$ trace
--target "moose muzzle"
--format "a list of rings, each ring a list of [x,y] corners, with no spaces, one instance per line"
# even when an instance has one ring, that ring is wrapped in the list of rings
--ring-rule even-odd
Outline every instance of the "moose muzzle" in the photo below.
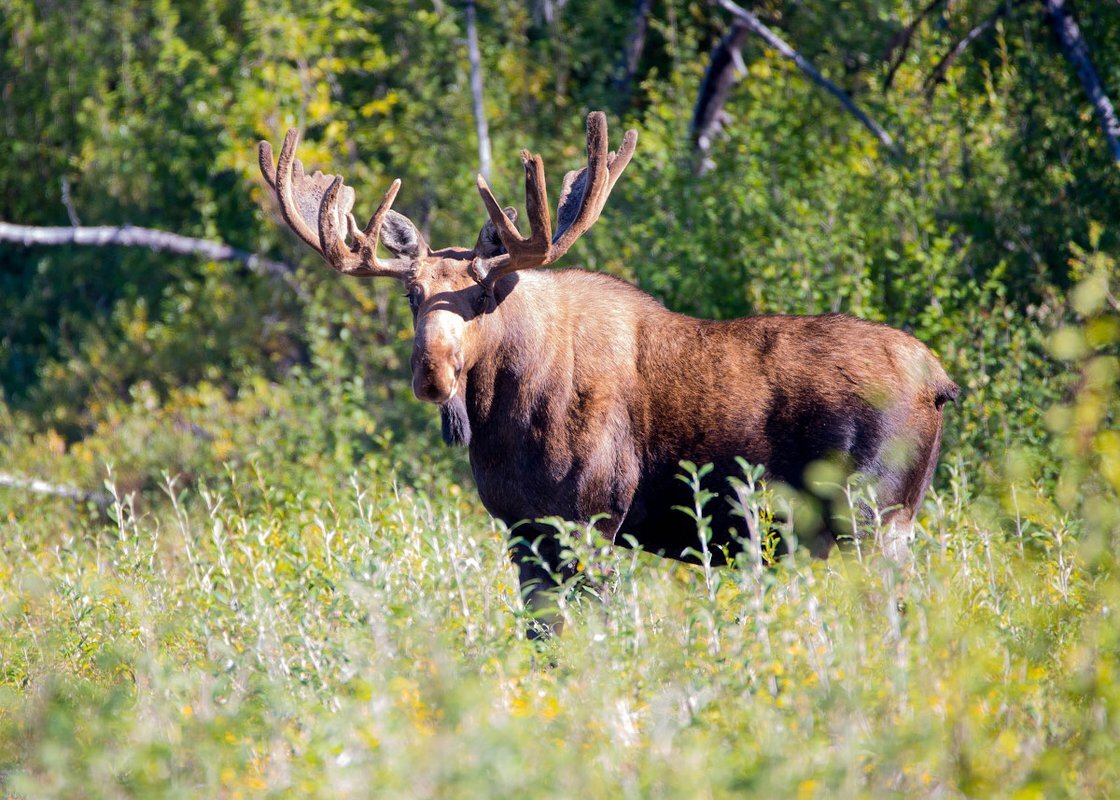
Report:
[[[464,363],[462,349],[463,319],[456,314],[446,311],[435,311],[426,315],[418,327],[411,362],[413,392],[419,400],[440,404],[446,403],[456,394]]]

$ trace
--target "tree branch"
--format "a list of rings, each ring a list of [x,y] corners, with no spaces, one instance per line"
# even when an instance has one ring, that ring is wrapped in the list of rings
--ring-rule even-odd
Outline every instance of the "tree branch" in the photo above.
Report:
[[[108,506],[110,499],[106,493],[98,491],[91,492],[72,486],[61,484],[54,484],[34,478],[25,478],[10,473],[0,472],[0,487],[5,487],[23,490],[38,494],[44,494],[82,501],[92,501],[101,507]]]
[[[1105,91],[1091,59],[1089,49],[1077,23],[1064,0],[1043,0],[1047,15],[1058,37],[1061,48],[1066,58],[1075,69],[1085,91],[1096,112],[1102,130],[1114,161],[1120,161],[1120,120],[1112,103]]]
[[[720,5],[735,16],[752,32],[759,36],[782,55],[791,61],[814,82],[835,97],[841,105],[872,133],[878,140],[894,154],[899,154],[899,149],[890,135],[861,109],[844,90],[825,77],[809,62],[788,44],[760,21],[757,16],[739,6],[731,0],[719,0]]]
[[[152,250],[187,255],[198,255],[216,261],[236,261],[242,263],[252,272],[282,278],[302,299],[307,299],[306,290],[293,278],[294,268],[287,263],[273,260],[214,241],[194,238],[159,230],[132,226],[55,227],[20,225],[0,221],[0,241],[14,242],[27,246],[48,246],[71,245],[145,247]]]
[[[954,45],[935,67],[933,71],[924,82],[925,92],[927,99],[931,97],[939,84],[943,83],[946,79],[948,71],[970,45],[978,38],[995,26],[998,21],[1028,0],[1016,0],[1012,2],[1002,2],[994,13],[972,29],[960,40]]]
[[[130,226],[53,227],[20,225],[0,221],[0,241],[11,241],[27,245],[69,245],[145,247],[154,250],[190,255],[200,255],[216,261],[239,261],[253,271],[274,274],[287,274],[294,270],[284,262],[274,261],[220,242],[194,238],[159,230]]]
[[[884,51],[882,60],[889,62],[890,66],[884,84],[884,90],[890,89],[897,71],[905,59],[914,35],[918,28],[925,19],[945,1],[943,0],[931,0],[921,11],[912,22],[892,37]],[[893,56],[898,52],[897,59]]]
[[[694,147],[698,151],[700,158],[697,170],[701,175],[713,165],[707,156],[715,137],[722,129],[726,115],[723,108],[735,79],[735,74],[741,62],[740,50],[749,32],[743,23],[735,21],[713,50],[709,64],[700,87],[690,127]]]

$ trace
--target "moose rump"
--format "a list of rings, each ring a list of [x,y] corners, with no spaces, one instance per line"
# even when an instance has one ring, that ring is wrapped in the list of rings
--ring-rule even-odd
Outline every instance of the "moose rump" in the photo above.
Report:
[[[704,509],[712,517],[710,549],[714,564],[740,552],[744,521],[732,513],[730,478],[743,476],[738,459],[765,467],[764,480],[796,489],[801,505],[797,534],[818,555],[825,555],[840,535],[853,534],[851,510],[839,499],[839,486],[822,484],[860,473],[901,542],[907,534],[936,468],[942,429],[942,407],[959,393],[934,356],[918,340],[898,330],[842,315],[818,316],[760,316],[728,322],[706,322],[680,318],[692,350],[688,354],[651,342],[638,372],[655,375],[657,369],[684,371],[684,379],[648,382],[649,405],[659,410],[652,415],[641,479],[620,529],[645,549],[673,558],[693,561],[699,547],[693,519],[676,507],[692,507],[692,490],[681,479],[680,459],[714,466],[701,485],[717,495]],[[869,522],[871,510],[863,503],[855,509],[858,521]]]

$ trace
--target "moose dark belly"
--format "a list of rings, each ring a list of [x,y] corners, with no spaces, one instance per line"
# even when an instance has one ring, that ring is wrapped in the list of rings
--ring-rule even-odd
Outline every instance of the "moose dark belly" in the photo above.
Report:
[[[682,509],[694,510],[696,499],[694,487],[681,479],[686,473],[679,465],[674,468],[667,465],[640,482],[620,527],[616,543],[628,547],[635,544],[641,549],[666,557],[690,563],[697,563],[703,546],[695,519]],[[818,555],[825,555],[836,540],[837,535],[850,532],[848,509],[805,486],[805,472],[810,465],[827,460],[836,466],[835,475],[853,471],[853,455],[837,449],[805,450],[797,453],[785,452],[778,458],[768,458],[744,445],[742,458],[748,464],[761,464],[766,468],[762,478],[772,487],[777,483],[796,491],[801,513],[795,515],[796,532],[801,542]],[[711,463],[714,468],[700,480],[701,489],[715,494],[703,507],[703,516],[708,517],[709,547],[713,564],[724,564],[742,551],[748,538],[745,520],[739,511],[738,498],[731,481],[744,479],[743,469],[735,458],[722,458],[692,463]]]
[[[626,547],[634,546],[657,555],[689,563],[699,563],[704,544],[700,539],[696,520],[682,509],[694,509],[696,499],[693,488],[678,477],[684,471],[667,471],[645,481],[636,493],[615,539],[616,544]],[[737,512],[737,496],[728,479],[744,477],[738,463],[724,460],[713,465],[713,470],[702,478],[701,488],[716,494],[703,506],[703,515],[708,518],[709,540],[707,544],[713,565],[723,565],[743,551],[748,538],[745,519]],[[806,516],[813,523],[797,531],[800,537],[814,552],[825,553],[835,541],[836,533],[819,514]],[[831,516],[833,509],[822,506],[809,495],[803,501]],[[764,476],[770,481],[779,479],[769,471]],[[794,481],[781,480],[783,484],[794,486]]]
[[[599,526],[607,536],[613,536],[620,521],[626,516],[641,477],[638,458],[632,445],[603,434],[573,457],[569,448],[557,448],[553,438],[521,435],[510,425],[472,423],[470,460],[480,499],[488,512],[510,526],[547,517],[556,517],[575,522],[584,522],[603,515],[608,516]]]
[[[722,564],[742,550],[746,535],[744,519],[735,513],[735,493],[729,479],[744,477],[738,459],[765,466],[765,480],[802,490],[808,465],[827,459],[846,471],[873,471],[879,437],[871,430],[857,428],[850,415],[842,420],[821,416],[787,421],[781,450],[774,450],[772,440],[730,433],[743,427],[729,425],[724,436],[677,443],[672,453],[657,460],[640,457],[629,444],[602,432],[595,448],[584,450],[584,458],[568,459],[549,450],[548,439],[515,438],[509,426],[476,425],[471,444],[471,463],[481,500],[489,512],[510,526],[552,516],[582,523],[602,514],[609,517],[598,524],[601,531],[621,546],[632,546],[673,559],[695,563],[702,547],[695,520],[681,509],[695,506],[694,490],[683,480],[682,460],[714,467],[702,480],[702,488],[717,495],[704,506],[704,516],[711,516],[709,545],[713,563]],[[816,508],[810,524],[797,533],[814,551],[826,552],[837,536],[830,519],[836,510],[807,497],[805,501]],[[532,526],[544,534],[546,528]]]
[[[736,494],[730,480],[745,478],[739,458],[749,465],[763,465],[763,479],[770,485],[780,484],[796,491],[800,513],[795,515],[798,536],[813,552],[824,555],[839,535],[850,532],[850,510],[830,500],[828,487],[806,486],[806,473],[812,465],[828,461],[837,480],[855,472],[866,473],[888,489],[902,484],[892,472],[907,472],[907,464],[889,464],[881,457],[891,433],[885,414],[854,395],[846,400],[843,411],[827,406],[811,390],[792,398],[778,389],[748,418],[729,419],[702,438],[676,442],[661,449],[664,455],[647,468],[637,487],[620,528],[619,544],[627,545],[627,534],[643,549],[679,560],[694,562],[701,545],[695,520],[681,509],[695,507],[694,489],[682,480],[681,460],[714,467],[701,481],[701,488],[716,495],[704,505],[704,515],[710,517],[710,547],[714,564],[740,553],[746,538],[745,520],[736,511]]]

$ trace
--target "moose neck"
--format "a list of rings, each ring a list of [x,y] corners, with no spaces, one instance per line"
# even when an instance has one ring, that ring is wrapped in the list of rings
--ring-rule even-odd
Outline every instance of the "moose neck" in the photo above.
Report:
[[[468,358],[465,398],[472,428],[488,425],[494,412],[503,415],[528,409],[536,397],[553,389],[561,383],[556,376],[571,373],[573,330],[568,298],[555,288],[555,274],[525,271],[505,277],[494,290],[499,302],[494,310],[478,319]],[[503,401],[501,410],[494,406],[500,389]]]
[[[638,342],[644,328],[661,329],[676,317],[645,293],[613,277],[576,270],[524,271],[505,277],[496,288],[497,308],[477,320],[467,356],[465,403],[472,432],[476,437],[485,430],[499,434],[561,434],[551,429],[567,418],[573,406],[579,406],[581,418],[613,397],[616,402],[632,393],[637,382]]]

